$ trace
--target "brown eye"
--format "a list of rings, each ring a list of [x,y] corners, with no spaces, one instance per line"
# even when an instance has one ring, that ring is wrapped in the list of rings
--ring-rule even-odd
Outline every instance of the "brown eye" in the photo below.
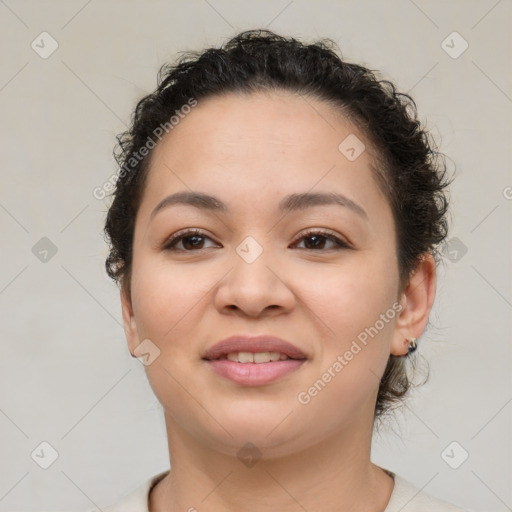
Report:
[[[163,247],[164,250],[169,251],[191,252],[204,249],[205,240],[211,240],[211,238],[199,230],[194,229],[179,233],[170,238]],[[346,249],[351,248],[347,243],[341,240],[331,232],[321,231],[311,231],[302,235],[298,241],[304,240],[306,245],[303,249],[315,251],[324,251]],[[330,242],[333,246],[326,248],[326,244]],[[183,247],[176,247],[181,243]]]
[[[332,250],[346,249],[350,248],[349,245],[341,240],[336,236],[330,232],[320,231],[310,231],[310,232],[303,234],[299,240],[310,240],[310,242],[306,242],[306,247],[303,247],[307,250]],[[329,248],[325,249],[325,245],[328,241],[333,243],[334,247]]]
[[[202,232],[198,230],[189,230],[173,236],[166,243],[163,248],[164,250],[171,251],[176,251],[191,252],[195,250],[200,250],[204,249],[204,241],[208,239],[212,240]],[[182,243],[183,248],[179,248],[175,247],[180,243]]]

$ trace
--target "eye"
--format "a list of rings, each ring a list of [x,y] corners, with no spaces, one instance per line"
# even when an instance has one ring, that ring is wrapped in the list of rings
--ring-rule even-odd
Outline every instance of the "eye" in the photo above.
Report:
[[[211,239],[198,229],[192,229],[177,234],[173,236],[167,241],[163,247],[164,250],[171,251],[181,251],[190,252],[195,249],[198,250],[204,249],[204,239]],[[182,243],[183,248],[179,248],[175,247],[180,243]]]
[[[201,231],[196,229],[190,229],[172,236],[163,246],[163,250],[173,251],[193,252],[191,251],[205,249],[204,244],[204,239],[212,239]],[[307,241],[308,239],[313,242],[308,244],[311,246],[303,249],[315,251],[325,249],[325,242],[331,242],[335,246],[325,250],[333,250],[350,249],[349,244],[341,240],[331,232],[318,230],[310,231],[300,236],[299,241]],[[182,247],[176,247],[181,243]]]
[[[313,240],[312,247],[303,247],[307,250],[314,250],[323,249],[325,245],[326,241],[332,242],[335,246],[330,248],[335,250],[348,249],[350,248],[349,244],[341,240],[331,232],[325,231],[310,231],[302,235],[298,240]]]

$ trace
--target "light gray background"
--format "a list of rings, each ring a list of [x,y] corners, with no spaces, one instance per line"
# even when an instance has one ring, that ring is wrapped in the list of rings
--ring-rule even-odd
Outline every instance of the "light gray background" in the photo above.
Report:
[[[24,1],[0,0],[0,41],[2,57],[0,76],[1,147],[0,376],[0,511],[76,511],[112,504],[150,476],[169,467],[162,412],[146,380],[142,364],[129,355],[122,328],[118,291],[103,271],[107,248],[101,236],[107,203],[94,199],[92,191],[117,170],[111,154],[116,134],[124,130],[137,99],[154,89],[158,67],[181,51],[216,45],[243,29],[267,27],[279,33],[305,38],[331,37],[338,42],[345,57],[379,70],[417,100],[421,115],[439,138],[457,177],[451,191],[453,221],[445,260],[440,268],[438,292],[430,328],[421,339],[420,351],[431,361],[431,377],[392,424],[374,438],[373,461],[404,476],[421,489],[475,511],[511,511],[511,288],[511,235],[512,177],[510,173],[512,92],[511,53],[512,1],[316,1],[292,0],[255,2],[226,0],[156,1]],[[48,469],[42,469],[30,456],[43,440],[49,442],[60,456]],[[442,457],[443,450],[455,440],[470,456],[458,469],[452,469]],[[58,49],[45,60],[30,47],[45,30],[58,42]],[[470,44],[457,59],[447,54],[441,43],[455,30]],[[46,263],[39,260],[31,249],[43,237],[48,237],[59,249]],[[461,456],[461,447],[447,453],[453,461]],[[460,50],[461,40],[448,39],[447,44]]]

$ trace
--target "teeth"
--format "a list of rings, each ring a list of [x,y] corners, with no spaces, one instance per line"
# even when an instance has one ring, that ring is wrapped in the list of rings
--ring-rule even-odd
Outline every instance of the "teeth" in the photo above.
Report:
[[[273,361],[284,360],[290,359],[286,355],[278,352],[262,352],[258,353],[246,352],[235,352],[227,354],[227,359],[233,361],[243,363],[265,363]]]
[[[238,358],[239,362],[244,363],[249,363],[254,362],[253,354],[249,352],[239,352],[238,354]]]
[[[269,362],[271,361],[270,352],[264,352],[260,353],[254,353],[253,357],[255,363],[264,363]]]

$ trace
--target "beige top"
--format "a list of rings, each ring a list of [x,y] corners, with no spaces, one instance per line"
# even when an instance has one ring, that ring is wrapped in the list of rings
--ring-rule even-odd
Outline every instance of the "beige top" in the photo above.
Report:
[[[395,483],[394,488],[387,506],[383,512],[468,512],[468,511],[455,506],[450,503],[434,497],[419,490],[407,481],[388,470],[384,470],[393,478]],[[160,480],[169,473],[169,469],[148,479],[116,504],[102,508],[103,512],[149,512],[148,507],[148,499],[151,488]]]

